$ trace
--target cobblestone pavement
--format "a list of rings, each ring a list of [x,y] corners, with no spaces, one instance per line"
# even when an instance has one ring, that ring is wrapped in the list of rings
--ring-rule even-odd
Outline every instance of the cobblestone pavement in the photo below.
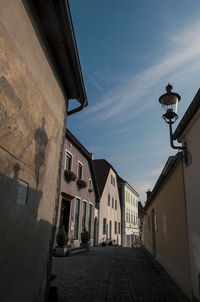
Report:
[[[53,266],[52,273],[56,275],[56,279],[51,284],[58,287],[58,292],[59,302],[75,302],[79,301],[96,302],[104,301],[109,302],[127,302],[134,301],[141,302],[145,301],[160,302],[164,301],[173,302],[184,302],[188,301],[181,291],[160,266],[143,248],[102,247],[92,247],[89,252],[82,253],[71,257],[53,258]]]

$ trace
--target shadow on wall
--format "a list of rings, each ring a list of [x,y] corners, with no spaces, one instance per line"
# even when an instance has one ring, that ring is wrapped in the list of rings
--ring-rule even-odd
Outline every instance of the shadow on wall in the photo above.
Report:
[[[52,229],[52,225],[46,221],[42,220],[37,221],[38,213],[38,209],[43,193],[30,187],[25,183],[23,184],[19,178],[20,165],[16,164],[13,166],[14,176],[12,178],[0,173],[0,196],[1,200],[0,207],[0,235],[1,241],[0,258],[1,276],[0,289],[2,301],[43,301],[46,287],[47,277],[49,270],[49,241]],[[37,162],[37,168],[40,169],[40,164]],[[39,149],[38,154],[44,152]],[[46,142],[43,146],[48,142],[46,138]]]
[[[45,153],[48,141],[48,137],[45,130],[45,117],[42,117],[42,127],[38,128],[34,133],[35,147],[35,155],[34,162],[35,166],[36,182],[36,189],[38,189],[39,179],[39,175],[41,166],[44,164],[45,158]]]

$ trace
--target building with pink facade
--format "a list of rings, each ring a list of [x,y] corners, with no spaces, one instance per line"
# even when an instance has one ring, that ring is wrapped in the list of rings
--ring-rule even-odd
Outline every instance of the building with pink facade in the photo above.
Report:
[[[88,152],[84,146],[77,140],[69,130],[66,130],[63,151],[61,169],[61,184],[58,214],[56,234],[62,226],[68,234],[69,242],[72,246],[80,246],[81,240],[81,233],[84,228],[90,233],[90,245],[98,245],[98,219],[99,197],[98,189],[95,176],[92,157],[92,153]]]

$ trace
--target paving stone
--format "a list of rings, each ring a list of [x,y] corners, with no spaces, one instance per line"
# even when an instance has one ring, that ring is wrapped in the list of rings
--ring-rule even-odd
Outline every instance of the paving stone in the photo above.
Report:
[[[78,254],[73,257],[53,258],[53,266],[52,273],[56,275],[56,279],[51,282],[52,286],[56,286],[58,289],[59,302],[77,302],[81,301],[92,302],[143,302],[186,302],[188,301],[182,292],[171,279],[157,262],[142,248],[101,247],[93,247],[86,253]]]

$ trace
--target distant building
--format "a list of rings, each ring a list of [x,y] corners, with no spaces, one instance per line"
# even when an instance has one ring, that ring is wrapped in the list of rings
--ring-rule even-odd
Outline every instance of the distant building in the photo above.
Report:
[[[111,243],[121,245],[121,210],[118,190],[117,179],[117,174],[113,167],[104,159],[98,159],[93,161],[94,162],[95,172],[97,180],[100,195],[99,214],[99,243],[103,242],[111,244]]]
[[[75,246],[80,246],[81,240],[81,233],[84,228],[89,231],[90,237],[90,245],[98,245],[98,219],[99,199],[99,195],[94,170],[92,156],[86,149],[73,135],[69,130],[66,130],[63,151],[61,170],[61,191],[60,195],[57,225],[57,233],[60,227],[64,227],[66,232],[68,233],[69,243]]]
[[[179,286],[191,301],[192,293],[191,289],[190,268],[188,237],[186,211],[186,204],[184,187],[183,168],[183,160],[182,153],[178,153],[177,155],[169,158],[165,166],[152,191],[148,195],[147,201],[144,208],[144,246],[161,264],[172,278]]]
[[[139,242],[139,238],[138,215],[138,202],[139,194],[124,180],[120,177],[119,176],[117,177],[118,181],[119,192],[121,207],[121,211],[122,233],[122,246],[127,247],[132,247],[138,240]]]
[[[183,165],[185,187],[186,205],[187,216],[188,236],[189,241],[190,263],[191,280],[192,286],[193,301],[200,301],[200,202],[199,198],[200,194],[200,141],[199,137],[200,131],[200,91],[199,89],[193,100],[179,124],[174,134],[174,139],[178,139],[182,143],[186,142],[187,146],[187,163]]]
[[[68,3],[67,1],[39,0],[32,1],[0,0],[0,200],[0,236],[1,240],[0,259],[1,276],[0,281],[0,300],[6,302],[23,301],[36,302],[42,302],[47,297],[51,266],[51,253],[54,235],[58,200],[61,154],[69,99],[76,99],[78,106],[76,111],[87,105],[87,101],[84,86]]]

